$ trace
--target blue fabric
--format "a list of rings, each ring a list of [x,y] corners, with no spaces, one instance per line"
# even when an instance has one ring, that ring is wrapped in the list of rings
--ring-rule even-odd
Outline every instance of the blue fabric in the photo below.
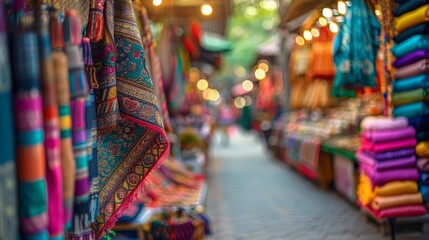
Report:
[[[11,87],[11,80],[9,60],[7,37],[5,32],[4,17],[1,3],[0,6],[0,101],[1,105],[0,118],[0,239],[9,239],[14,240],[19,239],[18,228],[18,221],[16,191],[17,184],[16,186],[14,143],[14,134]]]
[[[381,26],[372,12],[367,7],[363,0],[352,0],[352,5],[344,18],[344,23],[341,25],[340,30],[334,42],[334,61],[336,68],[333,89],[348,88],[376,87],[376,68],[375,64],[379,46],[378,38]]]
[[[406,13],[414,10],[424,5],[429,3],[429,0],[409,0],[407,1],[401,1],[404,3],[399,4],[397,8],[394,11],[394,16],[399,16]]]
[[[402,116],[405,117],[412,117],[423,116],[429,114],[429,109],[428,105],[422,102],[416,102],[418,103],[414,103],[398,106],[393,109],[393,115],[396,117]]]
[[[429,132],[425,131],[421,132],[417,132],[416,134],[416,138],[417,142],[425,141],[429,140]]]
[[[394,36],[394,40],[396,43],[400,43],[405,41],[413,36],[421,34],[421,35],[428,34],[429,34],[429,24],[427,23],[423,23],[409,28],[403,31],[395,37]]]
[[[414,127],[415,128],[417,132],[422,131],[429,131],[429,116],[419,116],[415,117],[409,118],[408,117],[409,125]]]
[[[405,78],[400,80],[393,81],[392,84],[392,92],[400,92],[412,90],[420,88],[428,88],[429,86],[429,75],[427,74],[422,74],[420,75],[414,76],[409,78]]]
[[[392,54],[396,57],[399,58],[404,56],[416,50],[429,48],[429,35],[419,35],[421,34],[410,37],[406,40],[405,41],[395,45],[391,50]]]
[[[421,182],[419,182],[419,189],[422,195],[424,203],[429,203],[429,185],[425,184]]]

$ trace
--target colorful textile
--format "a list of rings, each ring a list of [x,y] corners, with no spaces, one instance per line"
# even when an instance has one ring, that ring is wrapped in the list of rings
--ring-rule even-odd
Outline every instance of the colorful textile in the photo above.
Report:
[[[18,33],[13,40],[13,52],[14,60],[13,64],[14,92],[14,101],[15,125],[17,140],[16,153],[18,178],[19,222],[21,233],[21,238],[48,239],[47,226],[47,191],[45,175],[46,168],[43,141],[43,119],[42,98],[40,90],[40,68],[39,63],[37,34],[33,32]]]
[[[420,171],[425,172],[429,172],[429,159],[427,158],[421,158],[417,160],[417,166]]]
[[[395,22],[395,30],[399,33],[400,33],[408,28],[412,27],[421,23],[425,23],[429,21],[428,17],[427,17],[429,10],[429,4],[420,7],[410,12],[404,14],[397,18]]]
[[[400,149],[414,147],[417,143],[415,138],[412,138],[404,139],[388,142],[373,143],[364,138],[362,138],[362,142],[361,149],[365,150],[366,151],[370,151],[376,153],[381,152],[385,152],[393,150],[398,150]]]
[[[429,88],[429,75],[425,74],[421,74],[423,75],[414,76],[409,78],[407,78],[392,82],[392,91],[394,94],[400,92],[408,91],[420,88]]]
[[[416,182],[414,181],[393,181],[395,182],[390,182],[380,187],[375,187],[374,191],[374,195],[377,196],[392,196],[404,194],[408,194],[417,193],[418,191],[418,187]]]
[[[425,203],[429,203],[429,185],[421,183],[419,183],[419,189],[423,198],[423,200]]]
[[[156,43],[155,39],[152,34],[146,9],[142,7],[137,16],[139,20],[141,29],[142,41],[144,47],[147,54],[147,59],[149,59],[150,74],[154,87],[157,97],[160,110],[162,114],[163,121],[166,131],[172,131],[171,126],[169,113],[168,106],[165,93],[164,83],[162,79],[162,71],[159,57],[156,51]]]
[[[410,126],[412,126],[418,131],[416,132],[423,131],[429,130],[429,116],[417,116],[419,117],[415,117],[409,118],[409,122]]]
[[[423,157],[421,158],[429,157],[429,141],[423,141],[418,143],[415,149],[415,152],[418,157]]]
[[[428,34],[429,32],[429,24],[425,23],[421,23],[421,24],[411,27],[405,30],[394,37],[394,41],[397,43],[401,43],[412,37],[416,35],[423,34]]]
[[[414,137],[416,132],[413,127],[404,127],[406,128],[398,129],[387,130],[369,131],[365,131],[363,134],[365,138],[374,143],[382,142],[395,141],[393,140],[405,139]]]
[[[429,51],[424,49],[421,49],[417,50],[407,54],[404,56],[400,58],[398,58],[393,62],[393,66],[396,68],[400,68],[419,61],[423,59],[428,59],[429,57]]]
[[[65,54],[61,52],[56,52],[52,54],[54,73],[54,80],[56,85],[57,101],[59,117],[61,144],[60,148],[61,158],[62,178],[63,190],[62,188],[63,196],[63,208],[64,230],[68,231],[71,227],[71,222],[73,206],[74,187],[75,177],[75,165],[71,135],[71,129],[70,90],[67,58]]]
[[[412,103],[418,102],[425,101],[425,102],[429,100],[428,92],[424,89],[423,88],[419,88],[419,89],[412,90],[399,93],[395,93],[392,95],[392,99],[391,101],[394,106],[397,106]]]
[[[397,6],[395,10],[394,11],[394,16],[399,16],[406,13],[414,10],[424,5],[429,3],[429,0],[415,0],[411,1],[405,1]]]
[[[43,100],[43,120],[45,137],[44,140],[44,147],[46,159],[46,176],[48,199],[48,231],[50,239],[58,239],[63,238],[64,222],[61,220],[64,219],[63,202],[61,162],[61,142],[59,116],[58,112],[56,88],[55,83],[50,39],[47,22],[42,25],[39,35],[41,77]]]
[[[402,79],[404,78],[408,78],[422,74],[424,74],[429,73],[429,60],[427,59],[423,59],[419,61],[403,67],[397,69],[395,72],[394,76],[396,80]]]
[[[104,32],[102,40],[92,45],[94,64],[97,68],[97,76],[99,88],[95,90],[95,95],[98,131],[98,160],[100,183],[100,194],[99,198],[100,212],[93,227],[99,239],[107,231],[113,227],[115,223],[135,197],[147,175],[165,159],[169,151],[169,143],[163,128],[163,124],[152,82],[147,69],[145,54],[141,41],[135,18],[132,4],[130,0],[106,0],[104,7]]]
[[[388,170],[393,169],[397,169],[414,167],[416,164],[416,158],[413,156],[407,158],[397,159],[386,161],[379,162],[373,159],[365,154],[359,151],[356,155],[358,161],[369,166],[378,171]]]
[[[429,185],[429,173],[423,172],[421,172],[420,175],[420,183],[427,185]]]
[[[385,209],[378,211],[376,211],[370,208],[364,207],[365,208],[373,214],[376,218],[381,219],[392,217],[404,217],[417,216],[421,216],[426,214],[426,210],[422,203],[418,205],[413,205],[394,207]]]
[[[97,122],[95,113],[96,109],[94,97],[94,93],[93,89],[90,89],[90,94],[85,95],[85,121],[87,140],[87,156],[89,172],[90,189],[89,192],[89,203],[87,206],[87,210],[89,213],[89,222],[92,223],[96,221],[96,217],[99,213],[99,179],[98,175],[97,148]],[[86,76],[88,80],[91,85],[90,88],[97,87],[97,80],[95,76],[95,70],[93,65],[91,48],[90,41],[87,37],[82,40],[82,44],[84,55],[84,63],[86,71]]]
[[[0,204],[0,239],[19,239],[18,228],[18,218],[16,192],[16,186],[14,142],[15,138],[14,135],[11,86],[11,78],[8,49],[8,45],[6,31],[5,18],[2,6],[0,3],[0,102],[2,105],[2,111],[0,111]]]
[[[366,87],[376,87],[376,66],[375,66],[379,44],[378,38],[381,26],[375,17],[368,8],[363,0],[352,0],[352,5],[344,18],[344,23],[342,24],[334,42],[334,62],[336,67],[336,71],[333,88]]]
[[[417,103],[412,103],[395,107],[392,112],[394,116],[399,117],[397,116],[409,117],[407,118],[422,116],[429,114],[429,107],[426,103],[422,102],[415,102]]]
[[[381,153],[374,153],[367,151],[363,151],[363,153],[374,159],[378,161],[384,161],[394,159],[409,157],[414,155],[415,148],[406,148],[404,149],[400,149],[398,150]]]
[[[385,130],[403,128],[407,127],[408,123],[408,121],[406,118],[402,118],[400,117],[392,119],[393,118],[379,117],[367,117],[362,121],[361,126],[364,130]]]
[[[89,190],[90,186],[88,160],[88,130],[86,124],[86,104],[89,97],[89,86],[84,69],[84,65],[83,56],[80,47],[82,41],[80,29],[81,25],[76,11],[72,10],[66,12],[65,24],[64,24],[66,45],[65,49],[68,59],[70,90],[70,100],[72,140],[76,167],[73,209],[72,226],[68,234],[68,238],[72,240],[77,239],[93,238],[94,233],[91,228],[89,205]]]
[[[89,12],[87,29],[87,33],[86,37],[90,39],[92,41],[97,41],[101,40],[102,36],[104,23],[103,12],[104,0],[90,0],[90,7]]]
[[[429,48],[429,35],[417,35],[413,36],[401,43],[397,44],[394,45],[391,50],[392,53],[395,57],[400,58],[417,50],[421,49],[425,49]]]
[[[371,207],[375,210],[381,210],[389,208],[402,206],[423,204],[423,200],[422,197],[420,193],[415,193],[413,194],[407,194],[394,196],[384,197],[375,197],[372,202]]]
[[[382,186],[387,183],[394,181],[404,181],[411,180],[418,181],[419,177],[419,174],[416,168],[399,169],[391,170],[387,170],[379,172],[366,165],[362,164],[361,165],[361,171],[366,174],[369,178],[372,186]]]

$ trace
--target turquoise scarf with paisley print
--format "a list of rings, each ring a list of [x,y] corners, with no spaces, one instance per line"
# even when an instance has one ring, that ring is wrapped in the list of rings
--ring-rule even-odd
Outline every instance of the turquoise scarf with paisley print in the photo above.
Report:
[[[113,227],[115,223],[135,197],[148,174],[162,162],[169,155],[169,142],[164,131],[163,122],[153,84],[149,74],[147,63],[131,0],[105,0],[104,5],[104,15],[102,39],[92,44],[94,65],[96,69],[99,88],[95,90],[98,142],[98,160],[100,184],[99,204],[100,212],[93,226],[99,238]]]

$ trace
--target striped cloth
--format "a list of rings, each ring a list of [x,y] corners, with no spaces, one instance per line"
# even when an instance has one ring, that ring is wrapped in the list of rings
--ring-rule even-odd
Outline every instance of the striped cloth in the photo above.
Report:
[[[7,38],[5,30],[5,18],[1,3],[0,6],[0,102],[2,105],[2,111],[0,111],[0,194],[0,239],[19,239],[18,228],[16,196],[15,155],[14,150],[13,115],[12,108],[11,81]]]
[[[67,237],[72,240],[76,239],[92,239],[94,234],[91,229],[90,214],[88,211],[89,199],[89,189],[90,187],[88,161],[88,139],[86,121],[86,103],[89,96],[89,89],[87,79],[84,70],[84,65],[82,53],[80,47],[81,42],[80,21],[75,10],[71,10],[66,13],[65,24],[65,37],[66,45],[65,50],[68,58],[70,90],[71,96],[70,104],[72,123],[72,135],[73,149],[76,167],[75,186],[72,223],[72,227]]]
[[[17,143],[16,150],[18,181],[19,215],[19,221],[22,239],[48,239],[47,226],[47,203],[45,173],[45,156],[43,144],[43,125],[42,98],[40,90],[39,71],[38,42],[36,33],[28,31],[23,33],[18,33],[13,40],[13,52],[14,60],[13,64],[14,90],[14,109],[15,115]]]
[[[41,77],[43,100],[43,119],[45,136],[44,143],[46,162],[46,176],[48,195],[48,231],[50,239],[63,239],[64,221],[58,221],[58,219],[63,219],[63,199],[62,186],[61,163],[61,139],[59,125],[59,117],[58,113],[56,88],[54,80],[54,74],[50,38],[48,30],[48,22],[43,22],[39,34],[39,41]]]

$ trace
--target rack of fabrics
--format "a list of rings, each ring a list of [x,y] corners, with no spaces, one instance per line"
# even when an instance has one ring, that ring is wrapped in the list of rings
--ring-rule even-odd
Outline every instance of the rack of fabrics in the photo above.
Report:
[[[169,142],[164,130],[164,125],[168,120],[162,96],[164,89],[157,87],[161,77],[150,78],[155,69],[150,70],[146,60],[155,60],[154,56],[144,52],[150,50],[141,34],[148,23],[139,15],[134,13],[142,10],[130,0],[116,1],[93,0],[75,4],[80,1],[65,1],[59,6],[48,1],[40,1],[38,5],[30,1],[6,1],[0,5],[0,26],[1,56],[0,95],[2,103],[7,104],[1,116],[2,157],[0,163],[1,176],[0,191],[1,198],[8,196],[0,207],[0,239],[26,238],[39,239],[97,239],[109,236],[117,220],[137,197],[150,172],[162,171],[161,163],[169,156]],[[197,198],[204,194],[204,188],[195,194]],[[72,5],[80,7],[73,10]]]

